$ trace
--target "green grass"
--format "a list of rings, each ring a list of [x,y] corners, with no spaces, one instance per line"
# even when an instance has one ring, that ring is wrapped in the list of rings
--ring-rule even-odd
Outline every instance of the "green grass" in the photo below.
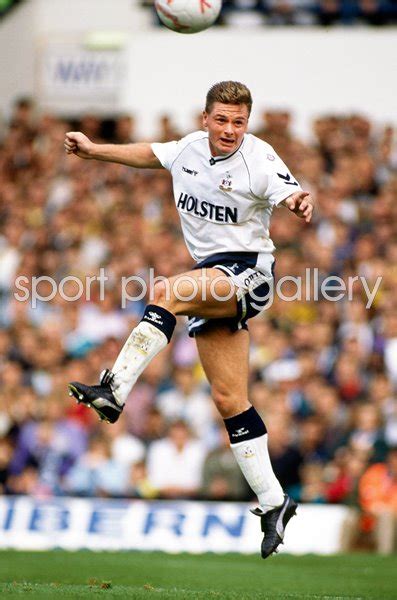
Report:
[[[382,557],[364,554],[326,557],[312,556],[295,557],[286,555],[276,556],[264,561],[258,557],[234,555],[170,555],[159,553],[113,553],[84,551],[72,553],[62,551],[44,552],[30,552],[0,551],[0,597],[35,599],[39,600],[65,598],[142,599],[257,600],[261,599],[272,600],[392,600],[397,598],[397,557]]]

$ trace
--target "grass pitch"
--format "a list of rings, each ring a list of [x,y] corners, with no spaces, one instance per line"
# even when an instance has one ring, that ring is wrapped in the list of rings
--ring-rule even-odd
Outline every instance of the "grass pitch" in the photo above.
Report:
[[[79,599],[94,598],[113,599],[234,600],[397,600],[397,556],[383,557],[362,554],[327,557],[310,556],[296,557],[286,555],[276,556],[264,561],[258,557],[234,555],[169,555],[161,553],[140,553],[136,552],[112,553],[86,551],[71,553],[61,551],[36,552],[0,551],[0,598],[55,599],[61,598]]]

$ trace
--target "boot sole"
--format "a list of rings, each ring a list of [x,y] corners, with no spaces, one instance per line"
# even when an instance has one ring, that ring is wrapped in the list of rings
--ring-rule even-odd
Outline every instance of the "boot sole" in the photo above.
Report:
[[[92,404],[92,401],[85,397],[84,393],[82,392],[72,384],[68,384],[69,396],[74,397],[76,400],[77,404],[83,404],[89,408],[91,408],[98,414],[100,422],[101,420],[110,424],[114,423],[116,421],[112,421],[106,416],[97,408]]]

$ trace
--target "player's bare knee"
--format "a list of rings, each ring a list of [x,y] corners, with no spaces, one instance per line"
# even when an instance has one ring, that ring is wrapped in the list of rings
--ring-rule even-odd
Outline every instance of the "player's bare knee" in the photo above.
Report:
[[[241,400],[230,387],[229,385],[223,384],[217,384],[212,386],[211,391],[212,397],[215,404],[218,410],[222,417],[227,418],[234,415],[238,412],[237,406]]]
[[[155,284],[153,291],[153,303],[166,309],[176,315],[185,314],[185,308],[184,303],[180,301],[180,299],[176,297],[173,284],[169,279],[165,279]]]

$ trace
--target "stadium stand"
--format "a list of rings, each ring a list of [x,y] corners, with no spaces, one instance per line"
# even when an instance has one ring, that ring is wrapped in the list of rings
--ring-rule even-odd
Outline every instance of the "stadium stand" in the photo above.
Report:
[[[294,25],[299,26],[318,25],[326,27],[333,25],[365,25],[380,26],[394,24],[397,19],[397,0],[322,0],[318,1],[312,0],[224,0],[222,12],[218,24],[240,26],[250,24],[256,25],[263,24],[274,26]],[[153,0],[142,0],[141,5],[150,9],[153,5]],[[159,22],[154,13],[154,21]]]

